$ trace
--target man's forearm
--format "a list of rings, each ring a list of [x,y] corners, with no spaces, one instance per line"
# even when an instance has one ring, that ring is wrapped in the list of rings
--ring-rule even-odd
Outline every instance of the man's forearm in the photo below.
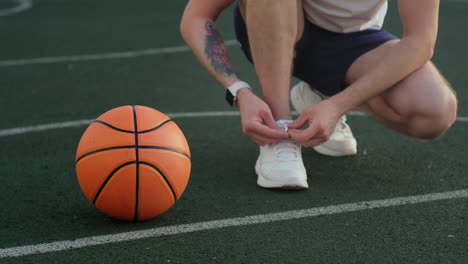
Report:
[[[224,87],[226,87],[239,80],[230,60],[226,50],[224,41],[214,22],[202,19],[197,19],[181,26],[181,30],[183,38],[190,47],[195,55],[208,72]]]
[[[354,82],[343,91],[330,98],[331,102],[338,106],[343,114],[357,107],[373,97],[377,96],[403,79],[416,70],[420,68],[429,61],[432,55],[432,49],[428,48],[421,48],[420,41],[412,39],[403,39],[393,46],[388,48],[388,51],[369,72],[365,74]]]

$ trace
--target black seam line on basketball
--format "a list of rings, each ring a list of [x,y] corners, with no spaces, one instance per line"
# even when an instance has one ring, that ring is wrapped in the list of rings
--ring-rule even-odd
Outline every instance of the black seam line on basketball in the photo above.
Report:
[[[183,152],[176,149],[160,146],[147,146],[143,145],[138,147],[141,149],[153,149],[164,150],[174,152],[176,153],[184,156],[190,160],[191,160],[191,157],[187,154]]]
[[[135,146],[133,145],[126,145],[122,146],[117,146],[99,149],[92,151],[91,151],[80,156],[75,162],[76,165],[80,160],[84,158],[93,154],[99,153],[104,151],[108,151],[118,149],[122,149],[135,148]],[[191,160],[191,157],[187,154],[180,151],[179,150],[166,147],[158,146],[151,146],[139,145],[139,149],[153,149],[164,150],[174,152],[184,156]]]
[[[158,167],[153,164],[146,162],[140,162],[140,164],[146,165],[152,168],[158,172],[162,177],[166,183],[169,187],[172,193],[174,198],[174,202],[178,201],[177,200],[177,195],[174,188],[166,176]]]
[[[135,106],[132,106],[132,109],[134,121],[134,130],[135,146],[135,150],[136,170],[136,182],[135,186],[136,190],[135,195],[135,202],[134,221],[138,221],[139,201],[138,202],[139,194],[139,177],[140,179],[139,170],[139,163],[140,165],[139,156],[139,149],[138,132],[137,115]]]
[[[116,127],[110,124],[100,120],[95,120],[94,123],[99,123],[104,125],[112,129],[116,130],[120,132],[129,133],[135,133],[134,131],[126,130],[119,128]],[[151,132],[156,130],[160,128],[166,124],[173,121],[171,119],[167,119],[169,120],[166,120],[160,124],[154,127],[147,130],[136,132],[139,134]]]
[[[84,158],[90,155],[105,151],[107,151],[117,149],[122,149],[135,148],[135,146],[133,145],[125,145],[123,146],[117,146],[105,148],[99,149],[92,151],[89,152],[82,155],[77,159],[75,163],[77,163]]]
[[[146,130],[142,131],[138,131],[138,134],[146,133],[154,131],[160,128],[166,124],[170,122],[173,122],[171,121],[173,120],[170,119],[166,120],[160,124],[153,128]]]
[[[94,123],[97,123],[102,124],[112,129],[116,130],[120,132],[129,133],[133,133],[131,134],[135,133],[134,131],[126,130],[119,128],[116,127],[110,124],[99,120],[95,120]]]
[[[120,165],[116,168],[109,174],[105,180],[101,185],[93,200],[93,205],[95,205],[101,193],[107,184],[110,180],[115,174],[118,171],[122,168],[129,165],[134,164],[137,162],[135,161],[131,161]]]

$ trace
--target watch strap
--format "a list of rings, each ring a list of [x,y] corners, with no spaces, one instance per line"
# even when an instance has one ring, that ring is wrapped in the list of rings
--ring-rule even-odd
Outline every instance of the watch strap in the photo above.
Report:
[[[237,94],[240,89],[247,88],[251,89],[250,85],[247,83],[242,81],[238,81],[226,88],[226,99],[231,106],[235,106],[236,104],[237,98]]]

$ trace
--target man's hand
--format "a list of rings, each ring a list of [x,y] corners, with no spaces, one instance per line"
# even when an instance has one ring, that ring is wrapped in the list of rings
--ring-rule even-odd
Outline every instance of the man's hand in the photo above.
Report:
[[[270,109],[267,104],[248,89],[240,89],[237,95],[239,110],[240,110],[243,133],[249,137],[259,145],[264,145],[274,143],[289,137],[287,132],[278,128],[275,122]]]
[[[313,147],[322,144],[328,140],[334,129],[338,120],[342,114],[339,108],[331,103],[327,99],[321,102],[306,108],[294,122],[288,126],[289,130],[289,134],[292,139],[306,147]],[[305,124],[310,124],[306,129],[301,129]]]

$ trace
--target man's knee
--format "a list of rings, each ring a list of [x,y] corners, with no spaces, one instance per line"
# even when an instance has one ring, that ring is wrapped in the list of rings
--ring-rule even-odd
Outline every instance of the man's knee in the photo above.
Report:
[[[415,137],[422,139],[428,140],[435,139],[441,136],[453,125],[456,120],[457,114],[457,100],[455,94],[451,93],[446,96],[446,98],[440,100],[443,102],[438,102],[434,104],[433,109],[428,113],[413,113],[406,119],[408,123],[408,134]]]
[[[424,67],[414,73],[404,80],[396,90],[391,91],[387,99],[395,109],[401,117],[401,125],[405,126],[408,134],[415,137],[423,139],[434,139],[443,135],[453,124],[456,120],[457,110],[457,101],[455,93],[450,84],[440,73],[436,67],[429,61]]]

